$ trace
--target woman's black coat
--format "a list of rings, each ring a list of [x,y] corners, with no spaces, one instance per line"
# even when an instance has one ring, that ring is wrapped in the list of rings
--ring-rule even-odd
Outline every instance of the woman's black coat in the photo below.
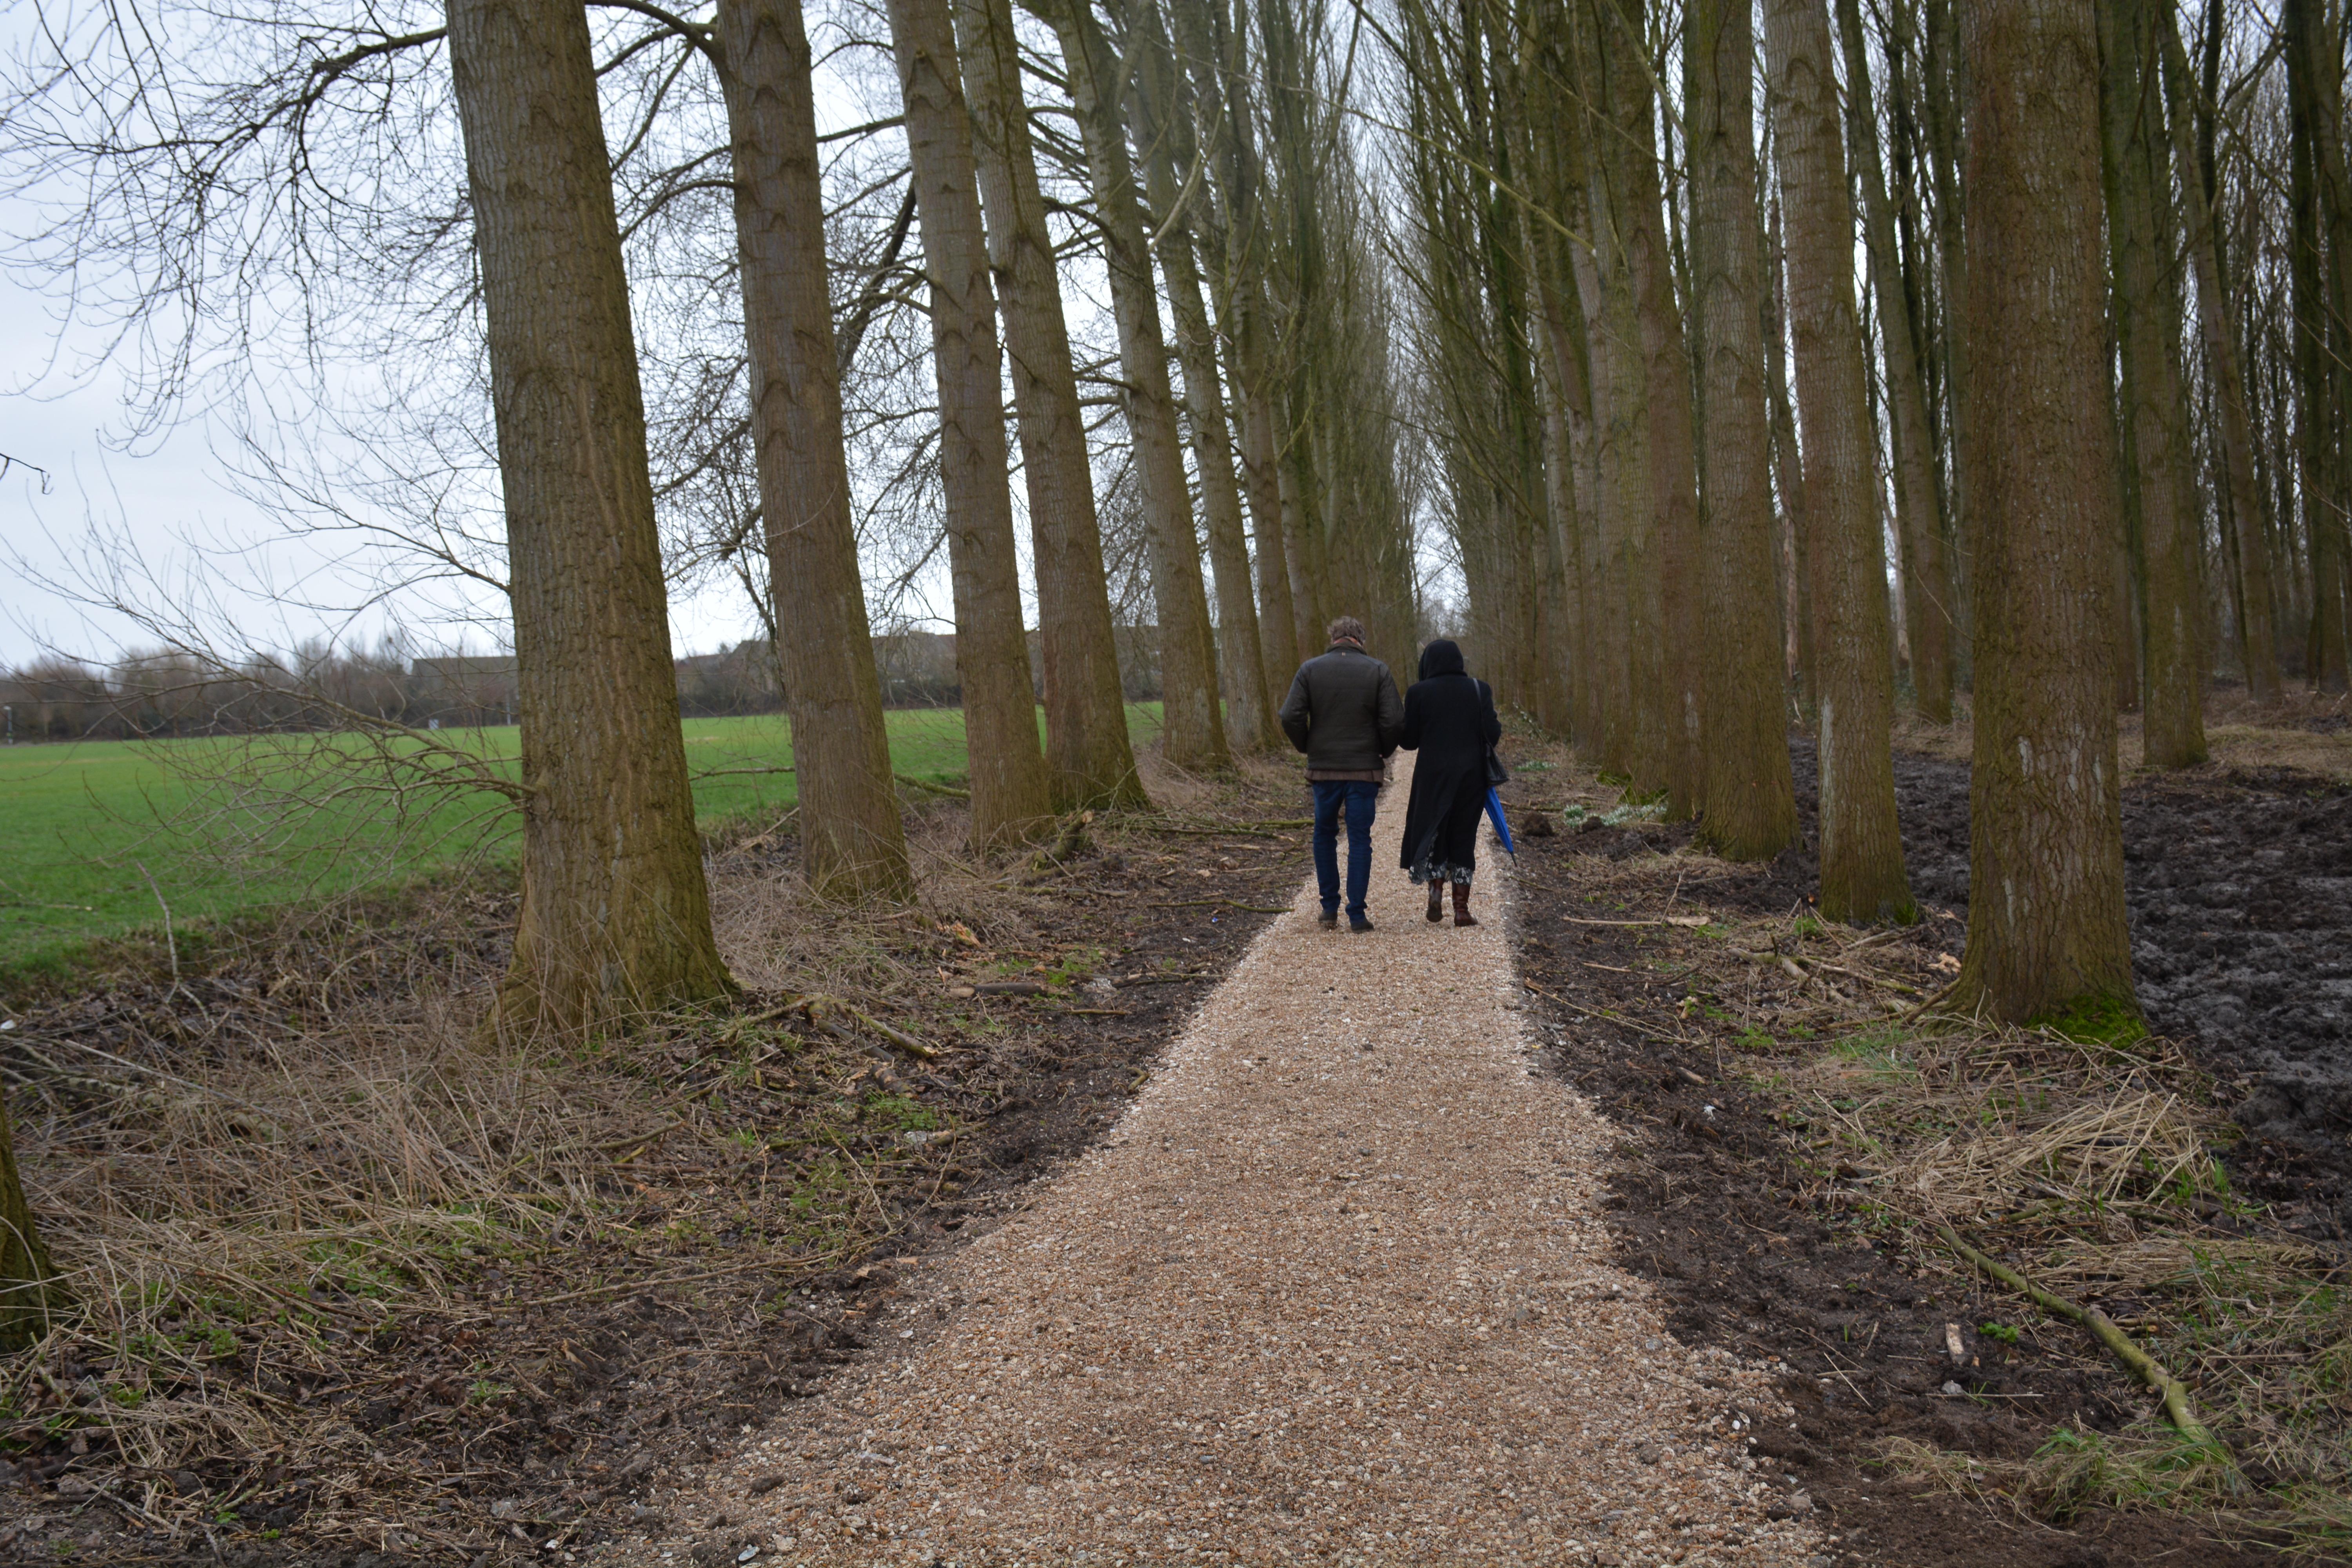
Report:
[[[1457,645],[1439,639],[1423,652],[1419,679],[1406,694],[1404,727],[1400,747],[1418,751],[1403,836],[1401,865],[1410,871],[1429,853],[1442,824],[1457,809],[1465,791],[1482,803],[1486,786],[1485,759],[1488,749],[1500,742],[1501,729],[1488,684],[1467,675]]]

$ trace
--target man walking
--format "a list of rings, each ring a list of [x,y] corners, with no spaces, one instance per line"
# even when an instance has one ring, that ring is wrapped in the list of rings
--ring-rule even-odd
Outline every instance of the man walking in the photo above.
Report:
[[[1349,839],[1347,910],[1351,932],[1373,930],[1366,907],[1371,860],[1370,830],[1386,758],[1396,749],[1403,725],[1403,704],[1388,666],[1365,652],[1363,625],[1353,616],[1340,616],[1328,626],[1329,649],[1300,666],[1278,715],[1283,729],[1294,747],[1306,754],[1314,803],[1313,850],[1321,903],[1320,925],[1336,930],[1340,896],[1337,843],[1339,820],[1344,810]]]

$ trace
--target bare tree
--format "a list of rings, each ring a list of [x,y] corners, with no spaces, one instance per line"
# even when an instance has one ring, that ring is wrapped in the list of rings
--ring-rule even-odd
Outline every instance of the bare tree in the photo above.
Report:
[[[890,14],[923,237],[940,406],[942,466],[971,782],[972,840],[982,847],[1028,836],[1051,808],[1022,625],[994,307],[976,179],[971,127],[962,94],[950,0],[891,0]]]
[[[1011,0],[960,0],[955,16],[967,95],[972,118],[990,256],[1005,335],[1026,482],[1038,600],[1048,759],[1055,804],[1062,808],[1144,804],[1122,702],[1093,483],[1058,275],[1037,173]]]
[[[853,526],[826,264],[809,47],[798,7],[787,0],[721,0],[716,26],[732,143],[733,186],[745,331],[752,378],[750,405],[776,629],[772,636],[792,724],[803,876],[822,895],[904,894],[910,884]]]
[[[509,969],[499,993],[492,1026],[504,1034],[588,1027],[619,1013],[723,994],[732,984],[717,952],[678,719],[633,332],[585,13],[553,0],[457,0],[450,12],[452,74],[465,134],[507,514],[525,784],[524,891]]]
[[[1787,733],[1777,597],[1763,590],[1774,581],[1774,527],[1762,322],[1761,227],[1756,205],[1758,172],[1752,132],[1755,47],[1748,0],[1693,0],[1684,41],[1692,203],[1691,242],[1700,376],[1705,408],[1701,550],[1706,592],[1706,790],[1702,836],[1717,853],[1733,859],[1769,859],[1796,838],[1798,831]]]
[[[2150,765],[2182,768],[2207,757],[2202,712],[2205,686],[2200,522],[2195,492],[2195,466],[2179,353],[2184,321],[2176,275],[2168,262],[2176,247],[2170,151],[2159,88],[2158,29],[2169,27],[2169,0],[2117,0],[2100,8],[2105,169],[2113,311],[2119,351],[2125,503],[2136,519],[2145,652],[2145,755]]]
[[[1803,460],[1819,676],[1821,909],[1829,918],[1857,922],[1916,920],[1896,821],[1891,749],[1891,637],[1862,329],[1853,283],[1853,234],[1825,0],[1766,0],[1765,30],[1778,165],[1787,205],[1790,314]]]
[[[1181,78],[1155,0],[1136,0],[1124,9],[1128,52],[1135,57],[1132,121],[1146,172],[1146,185],[1185,391],[1184,403],[1200,483],[1218,616],[1220,672],[1228,739],[1244,752],[1265,749],[1277,742],[1254,597],[1244,515],[1214,334],[1194,247],[1202,210],[1209,200]]]
[[[1129,147],[1124,102],[1130,62],[1115,51],[1086,0],[1039,0],[1034,8],[1056,30],[1094,188],[1095,212],[1119,338],[1123,404],[1134,447],[1150,553],[1163,680],[1163,744],[1169,761],[1186,768],[1223,768],[1230,760],[1218,692],[1215,647],[1190,502],[1149,243]]]
[[[1853,154],[1853,178],[1861,195],[1893,446],[1896,529],[1914,694],[1921,716],[1935,723],[1948,722],[1952,715],[1954,591],[1945,550],[1942,499],[1937,480],[1934,439],[1881,146],[1858,0],[1837,0],[1837,15],[1846,68],[1847,121]]]
[[[2047,1021],[2103,1036],[2137,1026],[2126,911],[2111,650],[2114,512],[2099,230],[2099,64],[2093,0],[1974,0],[1961,9],[1967,63],[1968,242],[1980,256],[2002,260],[1969,268],[1963,321],[1971,348],[1977,425],[1964,451],[1977,539],[1976,664],[1969,934],[1954,1005],[2011,1023]]]

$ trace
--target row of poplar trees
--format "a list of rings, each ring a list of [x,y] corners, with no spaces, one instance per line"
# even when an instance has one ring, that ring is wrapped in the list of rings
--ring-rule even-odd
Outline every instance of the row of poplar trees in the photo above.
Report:
[[[1324,19],[1289,5],[1035,0],[1060,57],[1032,67],[1063,89],[1090,183],[1087,213],[1117,326],[1118,395],[1132,447],[1158,628],[1168,760],[1212,769],[1274,737],[1273,708],[1327,614],[1345,605],[1401,647],[1412,637],[1410,540],[1383,399],[1391,379],[1373,246],[1330,95]],[[722,992],[674,700],[645,425],[587,11],[575,0],[455,0],[446,38],[469,174],[507,517],[527,788],[523,912],[497,1013],[504,1027],[578,1026],[614,1010]],[[966,725],[973,841],[983,847],[1023,837],[1060,811],[1141,801],[1120,689],[1086,428],[1012,0],[890,0],[888,9],[933,353],[944,525]],[[793,725],[804,874],[822,897],[899,896],[910,879],[870,642],[845,450],[808,38],[796,0],[720,0],[711,21],[654,17],[695,41],[726,102],[757,478],[785,705]],[[1018,572],[1008,423],[1018,435],[1042,644],[1045,742],[1040,746]]]
[[[522,909],[488,1030],[507,1040],[579,1033],[650,1009],[722,997],[734,987],[716,942],[679,724],[643,371],[603,88],[612,69],[651,47],[685,47],[621,158],[643,142],[679,71],[704,71],[724,108],[725,144],[679,154],[666,183],[692,191],[716,168],[731,202],[754,510],[742,531],[763,538],[806,880],[824,899],[903,898],[912,888],[861,572],[841,386],[876,301],[835,300],[811,43],[800,0],[727,0],[685,15],[643,0],[452,0],[437,26],[257,0],[197,13],[229,69],[209,76],[155,43],[188,16],[95,6],[88,50],[68,4],[43,20],[58,58],[16,60],[0,119],[26,129],[21,190],[80,189],[47,252],[131,280],[118,320],[201,319],[310,292],[302,243],[272,260],[224,211],[325,208],[398,161],[405,103],[455,102],[500,489],[521,731]],[[1123,705],[1082,378],[1112,383],[1130,447],[1157,626],[1167,760],[1200,771],[1278,740],[1273,710],[1330,616],[1355,613],[1395,658],[1416,631],[1407,466],[1399,452],[1389,272],[1345,116],[1347,58],[1332,54],[1333,20],[1311,0],[887,0],[899,114],[853,133],[903,132],[909,187],[890,254],[912,239],[913,300],[928,319],[936,414],[907,438],[934,447],[968,741],[971,838],[983,850],[1025,838],[1070,811],[1145,804]],[[55,1295],[0,1126],[0,1340],[33,1333]],[[1066,271],[1082,264],[1106,287],[1118,344],[1113,366],[1077,363],[1065,311]],[[1017,440],[1042,644],[1044,743],[1026,637],[1013,497]],[[231,280],[279,266],[276,286],[222,286],[192,258],[226,254]],[[447,226],[427,209],[379,227],[435,235]],[[1041,163],[1085,196],[1049,208]],[[174,389],[196,356],[183,347],[153,379]]]
[[[1954,1002],[2004,1020],[2136,1017],[2123,894],[2117,710],[2141,709],[2149,764],[2201,762],[2208,680],[2232,665],[2258,700],[2280,691],[2282,610],[2299,610],[2312,679],[2341,690],[2352,189],[2345,184],[2340,9],[2289,0],[2276,16],[2177,15],[2172,0],[1400,0],[1382,34],[1415,232],[1404,244],[1475,637],[1505,700],[1570,735],[1731,858],[1769,858],[1797,839],[1787,721],[1792,690],[1818,731],[1822,911],[1846,921],[1915,920],[1897,826],[1890,739],[1902,667],[1919,718],[1948,723],[1957,686],[1973,687],[1970,940]],[[2260,281],[2265,254],[2289,258],[2281,331],[2229,279]],[[2219,61],[2248,31],[2259,57],[2233,81]],[[2259,163],[2265,112],[2284,126],[2285,156]]]

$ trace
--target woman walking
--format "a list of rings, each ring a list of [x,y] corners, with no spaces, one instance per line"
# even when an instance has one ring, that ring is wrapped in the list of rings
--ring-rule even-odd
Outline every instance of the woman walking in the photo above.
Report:
[[[1417,682],[1407,691],[1401,748],[1418,751],[1403,835],[1402,863],[1414,882],[1428,885],[1427,921],[1441,921],[1444,889],[1450,884],[1456,927],[1478,925],[1469,911],[1468,898],[1474,869],[1476,830],[1484,811],[1487,781],[1486,759],[1502,733],[1488,684],[1467,675],[1456,643],[1440,638],[1422,652]]]

